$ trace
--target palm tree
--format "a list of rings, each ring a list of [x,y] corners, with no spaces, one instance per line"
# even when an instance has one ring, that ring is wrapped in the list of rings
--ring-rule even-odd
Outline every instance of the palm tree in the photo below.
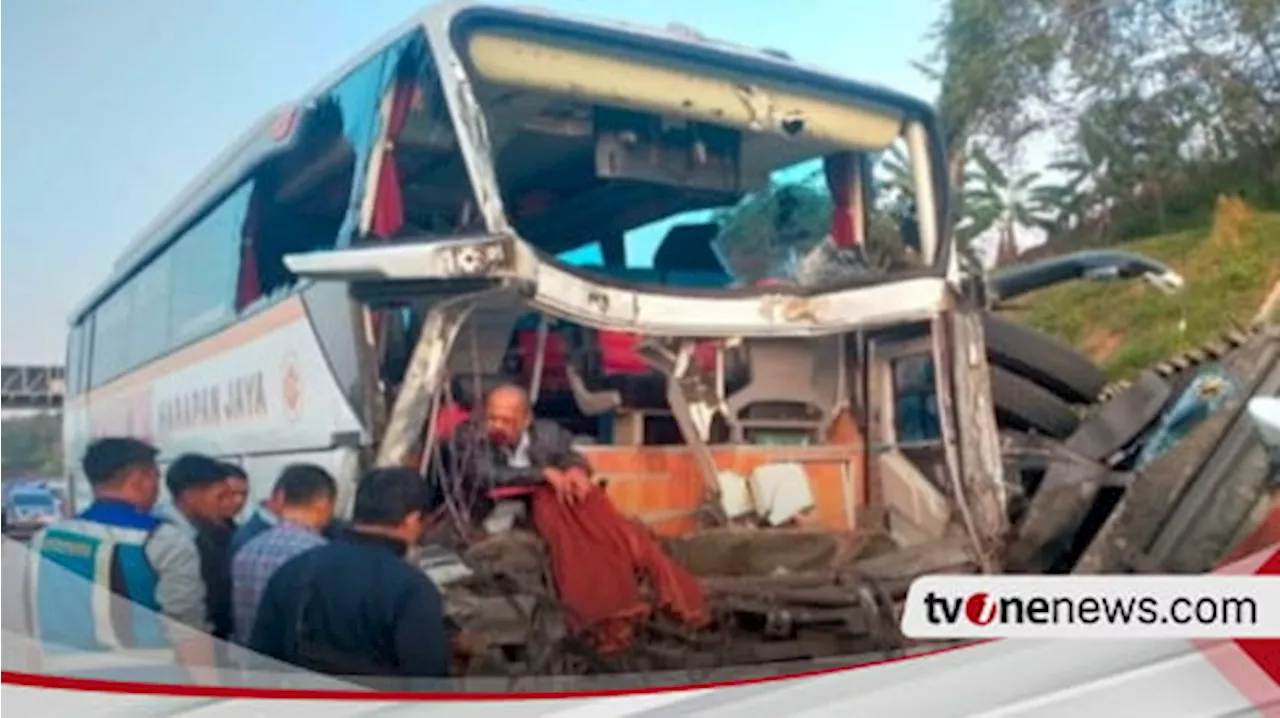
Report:
[[[1033,228],[1046,229],[1055,225],[1055,218],[1060,217],[1064,206],[1061,202],[1074,201],[1075,193],[1067,188],[1041,184],[1042,172],[1035,171],[1013,176],[1001,169],[981,146],[975,146],[970,154],[980,174],[976,181],[964,191],[964,215],[971,223],[965,230],[974,237],[993,229],[997,232],[997,264],[1003,264],[1015,259],[1018,253],[1016,241],[1018,230]]]
[[[980,262],[974,251],[973,240],[994,228],[1006,213],[1005,198],[1008,178],[980,147],[966,153],[967,161],[961,173],[963,185],[953,188],[951,199],[956,220],[954,234],[958,249],[967,260],[979,266]],[[914,202],[914,184],[907,157],[900,146],[895,145],[883,155],[877,169],[880,190],[878,208],[891,214],[899,214]]]
[[[1092,192],[1085,192],[1086,184],[1096,185],[1095,168],[1084,160],[1066,160],[1050,164],[1048,169],[1063,176],[1062,181],[1056,184],[1042,184],[1032,188],[1030,193],[1033,201],[1048,212],[1048,221],[1041,227],[1051,236],[1073,229],[1088,215],[1096,200]]]

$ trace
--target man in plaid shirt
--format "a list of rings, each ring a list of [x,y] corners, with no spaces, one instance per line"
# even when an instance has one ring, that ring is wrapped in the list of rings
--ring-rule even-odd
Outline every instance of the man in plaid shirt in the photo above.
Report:
[[[234,636],[236,643],[248,646],[261,597],[274,573],[293,557],[327,542],[322,533],[333,519],[336,497],[336,482],[323,468],[307,464],[295,464],[283,470],[273,490],[279,509],[278,520],[273,527],[259,534],[247,543],[235,554],[232,565]]]

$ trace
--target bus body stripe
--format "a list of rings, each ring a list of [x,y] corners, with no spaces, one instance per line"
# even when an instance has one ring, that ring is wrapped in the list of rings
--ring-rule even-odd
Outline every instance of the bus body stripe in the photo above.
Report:
[[[67,409],[81,408],[85,404],[108,399],[113,395],[152,382],[161,377],[228,353],[295,322],[305,319],[305,311],[301,296],[295,295],[248,318],[231,325],[216,333],[154,361],[142,365],[119,377],[76,396],[66,398]]]

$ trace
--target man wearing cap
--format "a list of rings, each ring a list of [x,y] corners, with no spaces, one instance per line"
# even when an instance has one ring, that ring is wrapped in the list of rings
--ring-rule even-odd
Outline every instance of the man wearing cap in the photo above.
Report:
[[[117,675],[125,656],[154,680],[166,666],[182,665],[187,671],[178,679],[204,683],[214,680],[214,652],[208,634],[205,594],[197,548],[190,537],[150,513],[158,497],[160,480],[155,447],[131,438],[102,438],[89,445],[82,459],[82,468],[94,495],[93,503],[79,516],[58,522],[37,534],[30,545],[35,559],[29,587],[34,616],[33,636],[42,647],[47,671],[61,673],[57,665],[64,662],[69,672],[83,672],[96,676]]]

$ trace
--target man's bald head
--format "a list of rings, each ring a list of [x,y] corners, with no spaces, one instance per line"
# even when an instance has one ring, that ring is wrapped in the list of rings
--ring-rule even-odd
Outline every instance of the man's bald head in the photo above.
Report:
[[[521,436],[528,427],[531,420],[531,411],[529,394],[521,387],[514,384],[502,384],[492,389],[488,394],[485,401],[485,421],[488,432],[492,439],[502,444],[513,445],[519,442]]]
[[[495,405],[511,404],[518,406],[528,412],[530,400],[528,392],[522,387],[515,384],[508,383],[493,387],[487,395],[485,406],[487,411]]]

